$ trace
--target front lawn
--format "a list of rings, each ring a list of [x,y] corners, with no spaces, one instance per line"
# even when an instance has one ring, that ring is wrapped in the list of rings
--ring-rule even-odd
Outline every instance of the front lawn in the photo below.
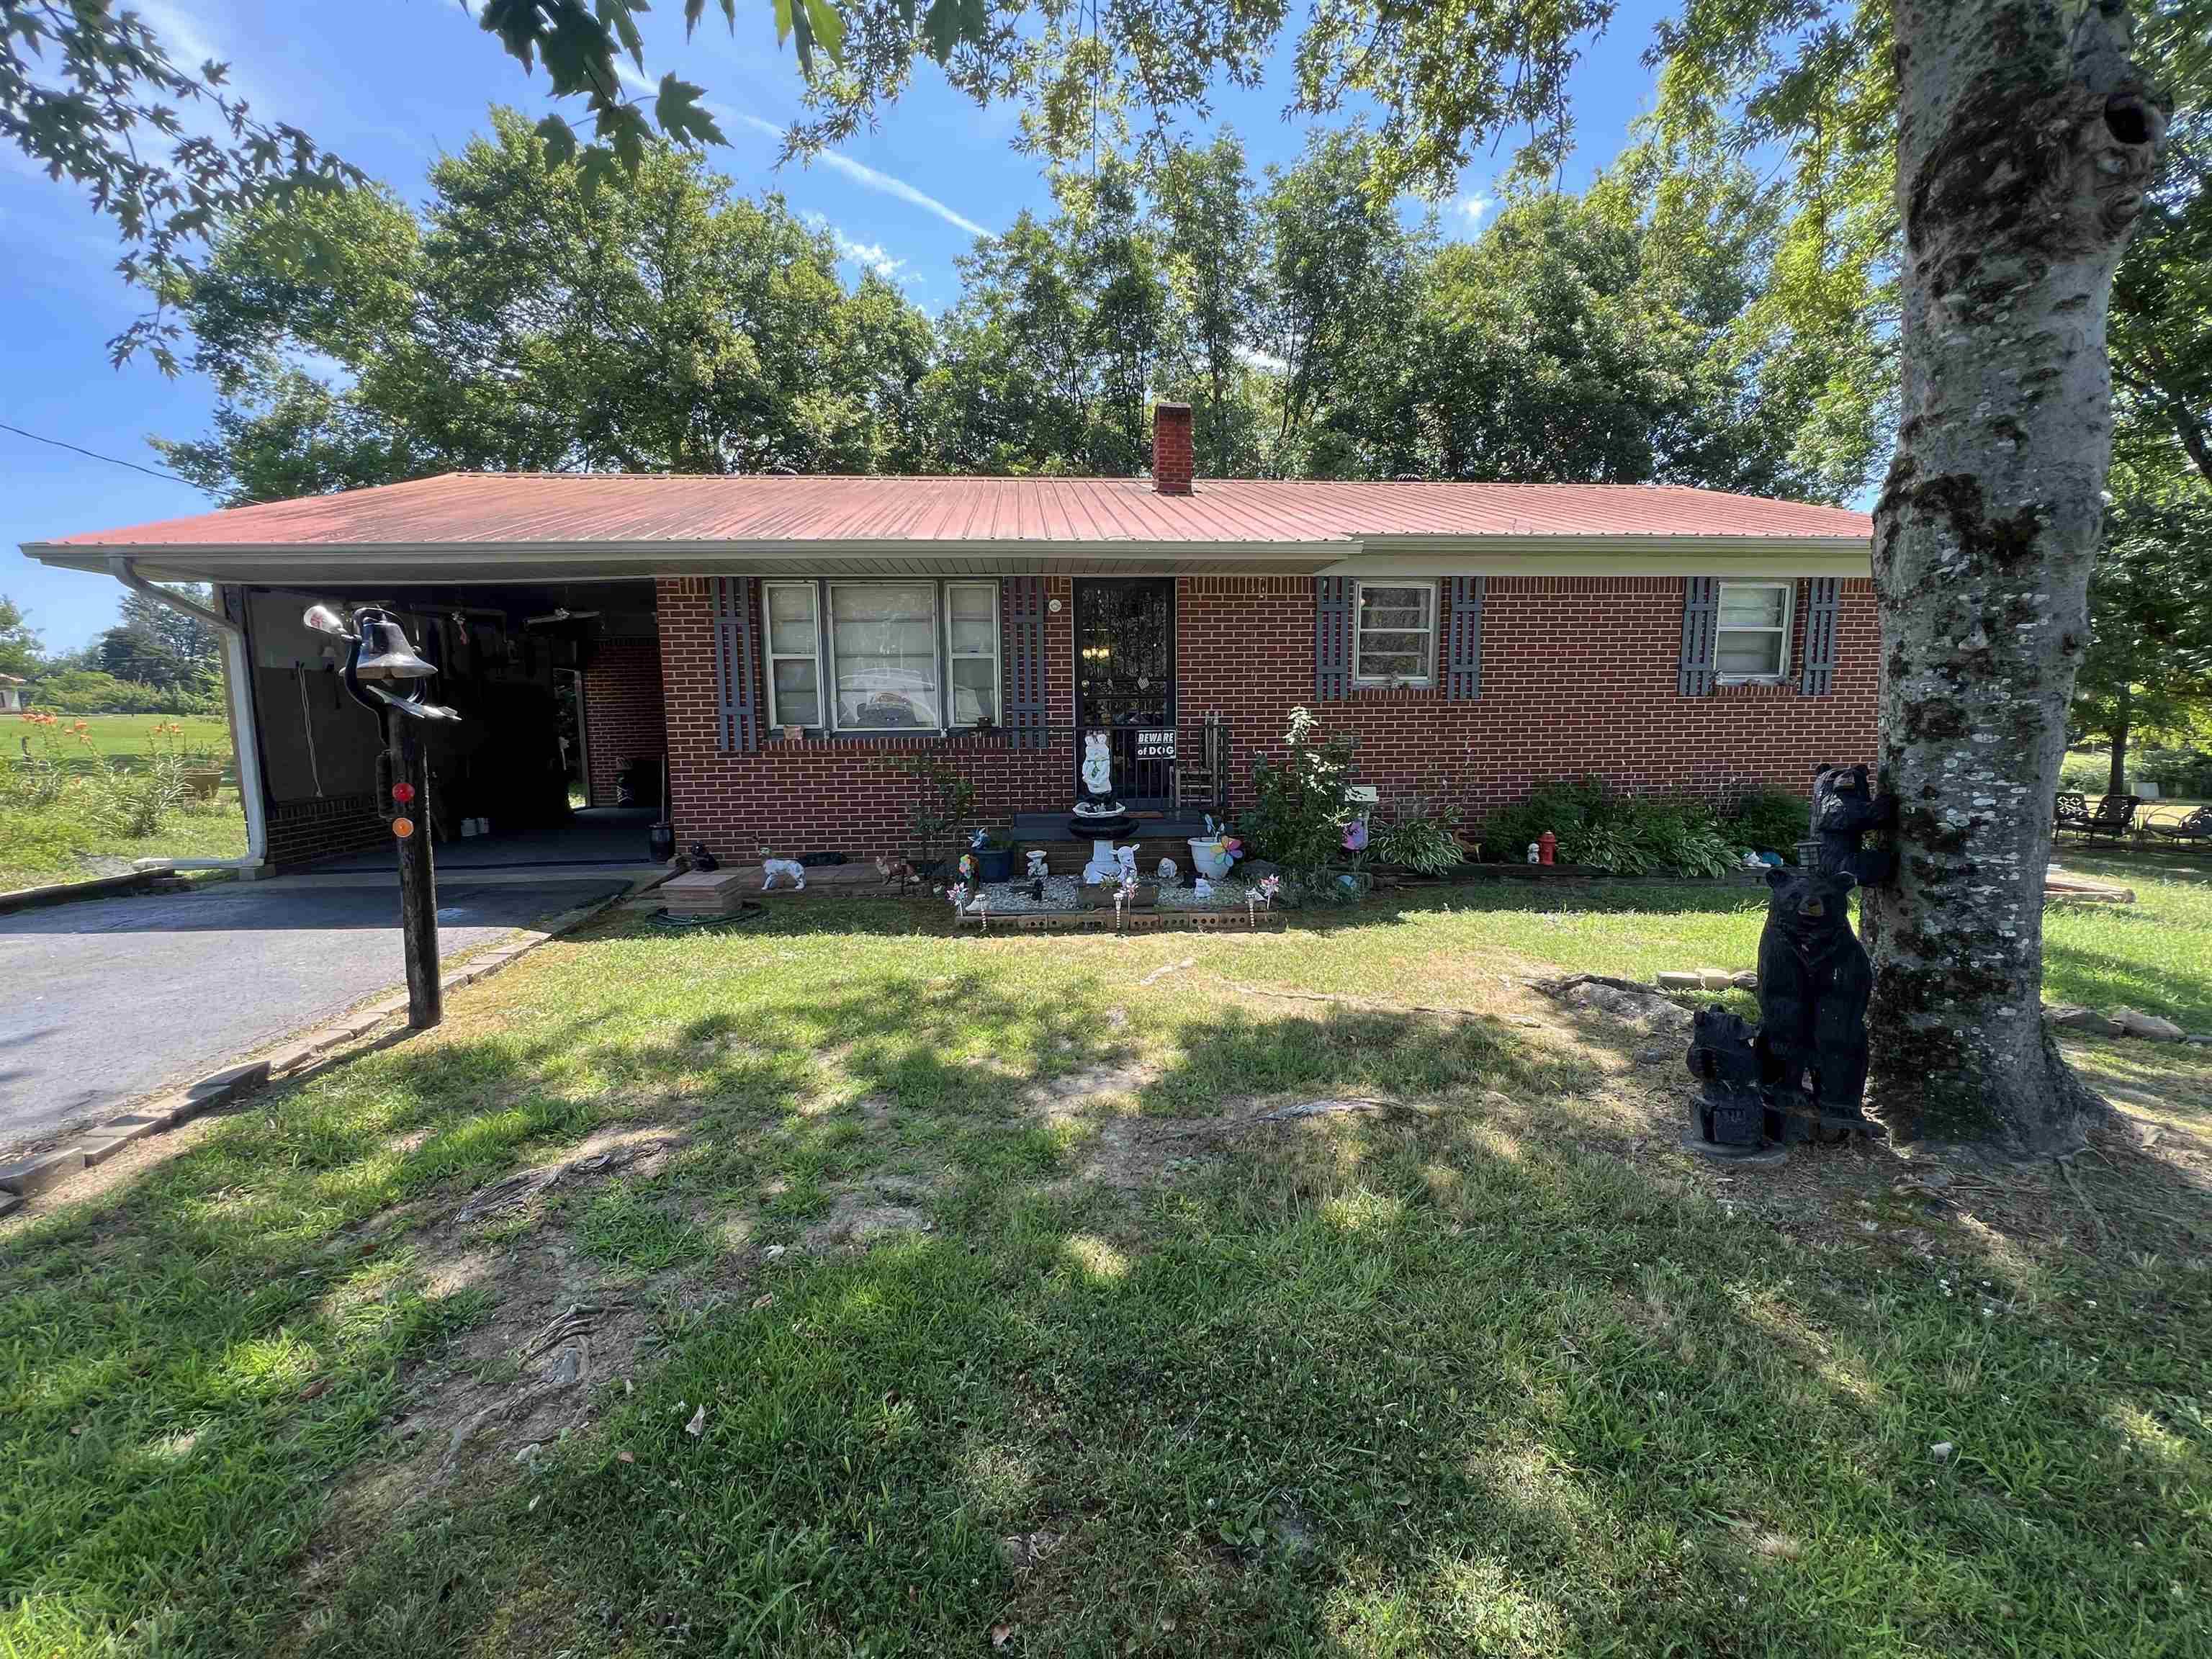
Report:
[[[2212,1063],[2190,1050],[2088,1042],[2077,1052],[2128,1112],[2072,1173],[1953,1166],[1941,1182],[1863,1148],[1732,1173],[1682,1155],[1680,1043],[1544,1000],[1523,975],[1749,963],[1762,895],[1676,888],[1537,889],[1473,888],[1264,935],[950,939],[936,907],[803,902],[747,927],[672,936],[620,917],[451,1000],[447,1023],[191,1130],[173,1157],[125,1156],[105,1194],[0,1233],[0,1446],[11,1473],[0,1529],[0,1652],[427,1654],[2169,1654],[2212,1650],[2212,1311],[2202,1245],[2212,1212]],[[2205,890],[2160,874],[2138,912],[2054,915],[2051,995],[2132,1001],[2212,1029]]]

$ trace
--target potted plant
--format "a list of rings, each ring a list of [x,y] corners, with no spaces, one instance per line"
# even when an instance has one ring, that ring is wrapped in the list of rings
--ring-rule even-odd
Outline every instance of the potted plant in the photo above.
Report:
[[[972,836],[969,849],[975,860],[976,878],[982,882],[1000,882],[1011,879],[1015,846],[1010,834],[978,828]]]

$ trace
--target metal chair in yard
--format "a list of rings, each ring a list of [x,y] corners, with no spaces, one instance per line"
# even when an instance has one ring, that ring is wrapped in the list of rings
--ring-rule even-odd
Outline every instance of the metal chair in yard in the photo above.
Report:
[[[1228,777],[1225,728],[1218,711],[1206,714],[1200,730],[1200,755],[1192,758],[1178,753],[1174,769],[1174,802],[1178,810],[1194,805],[1218,816],[1225,809]]]
[[[2102,796],[2094,809],[2077,821],[2069,822],[2061,816],[2055,827],[2061,831],[2069,831],[2087,841],[2104,839],[2124,841],[2134,829],[2136,815],[2141,805],[2141,798],[2131,794]]]
[[[2212,845],[2212,805],[2198,807],[2176,823],[2152,822],[2145,825],[2150,831],[2170,844]]]
[[[2088,823],[2090,816],[2085,793],[2075,791],[2063,791],[2057,794],[2054,809],[2054,832],[2059,834],[2077,831]]]

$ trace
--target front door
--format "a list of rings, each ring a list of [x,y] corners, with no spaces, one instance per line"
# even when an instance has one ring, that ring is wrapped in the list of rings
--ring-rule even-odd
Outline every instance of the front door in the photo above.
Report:
[[[1086,732],[1106,730],[1114,762],[1114,788],[1124,805],[1136,811],[1164,807],[1171,798],[1176,738],[1174,581],[1169,579],[1077,579],[1074,583],[1074,665],[1076,692],[1076,761],[1079,769]]]

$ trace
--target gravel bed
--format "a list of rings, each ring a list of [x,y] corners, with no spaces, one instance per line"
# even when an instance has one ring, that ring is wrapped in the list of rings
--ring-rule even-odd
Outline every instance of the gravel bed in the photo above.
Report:
[[[1030,899],[1027,880],[986,884],[983,890],[988,901],[988,910],[992,915],[1075,911],[1086,908],[1082,902],[1082,883],[1074,877],[1049,876],[1045,878],[1042,902]],[[1213,881],[1210,896],[1201,899],[1193,889],[1179,885],[1160,887],[1157,908],[1162,909],[1202,910],[1244,910],[1247,884],[1230,878]]]

